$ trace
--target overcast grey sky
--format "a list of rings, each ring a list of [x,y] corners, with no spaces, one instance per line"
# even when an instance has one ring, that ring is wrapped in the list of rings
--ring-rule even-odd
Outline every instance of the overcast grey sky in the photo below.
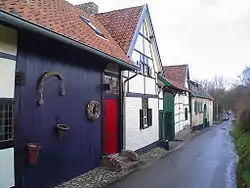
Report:
[[[91,0],[99,6],[100,13],[116,9],[140,5],[147,3],[149,6],[150,12],[154,27],[163,65],[184,64],[189,63],[191,77],[197,79],[211,78],[216,74],[225,76],[227,78],[233,79],[239,74],[246,65],[250,65],[250,0]],[[78,4],[88,2],[87,0],[67,0],[73,4]]]

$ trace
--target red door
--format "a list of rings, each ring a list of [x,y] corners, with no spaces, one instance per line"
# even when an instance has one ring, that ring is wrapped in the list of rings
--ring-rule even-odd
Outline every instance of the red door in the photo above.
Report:
[[[104,153],[107,154],[111,154],[118,153],[118,100],[116,99],[105,99],[105,113],[104,132]]]

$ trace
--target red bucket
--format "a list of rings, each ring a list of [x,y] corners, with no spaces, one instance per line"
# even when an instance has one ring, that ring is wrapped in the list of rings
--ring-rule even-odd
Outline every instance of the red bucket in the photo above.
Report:
[[[29,164],[33,165],[37,164],[39,156],[40,151],[42,147],[41,148],[41,144],[37,143],[29,143],[27,144],[28,152],[28,160]]]

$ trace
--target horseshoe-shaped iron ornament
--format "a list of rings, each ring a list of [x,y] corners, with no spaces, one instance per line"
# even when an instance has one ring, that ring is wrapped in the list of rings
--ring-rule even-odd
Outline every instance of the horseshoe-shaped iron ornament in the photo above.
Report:
[[[37,102],[39,106],[42,106],[44,103],[43,97],[44,93],[44,87],[45,79],[49,77],[53,77],[53,76],[57,77],[60,82],[59,89],[59,96],[65,96],[66,92],[65,91],[65,85],[63,76],[59,73],[58,72],[50,71],[49,72],[45,72],[40,78],[38,82],[37,88],[38,92],[38,95]]]

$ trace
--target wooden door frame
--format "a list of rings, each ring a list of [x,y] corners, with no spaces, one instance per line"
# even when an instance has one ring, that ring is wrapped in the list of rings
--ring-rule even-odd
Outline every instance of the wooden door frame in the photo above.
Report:
[[[105,149],[104,146],[104,141],[105,137],[104,136],[105,132],[104,127],[105,129],[105,99],[113,99],[118,101],[117,111],[118,110],[117,115],[118,113],[117,122],[117,134],[118,138],[117,139],[118,143],[117,144],[118,147],[117,150],[119,154],[122,151],[123,147],[123,131],[122,108],[123,104],[122,97],[121,93],[123,92],[121,88],[122,81],[121,78],[121,72],[118,74],[107,72],[103,72],[102,81],[102,85],[104,82],[104,76],[107,75],[115,77],[119,79],[119,94],[106,94],[104,90],[102,96],[102,103],[103,109],[102,107],[103,112],[102,121],[102,125],[101,132],[102,130],[101,136],[102,144],[102,153],[104,154]]]

